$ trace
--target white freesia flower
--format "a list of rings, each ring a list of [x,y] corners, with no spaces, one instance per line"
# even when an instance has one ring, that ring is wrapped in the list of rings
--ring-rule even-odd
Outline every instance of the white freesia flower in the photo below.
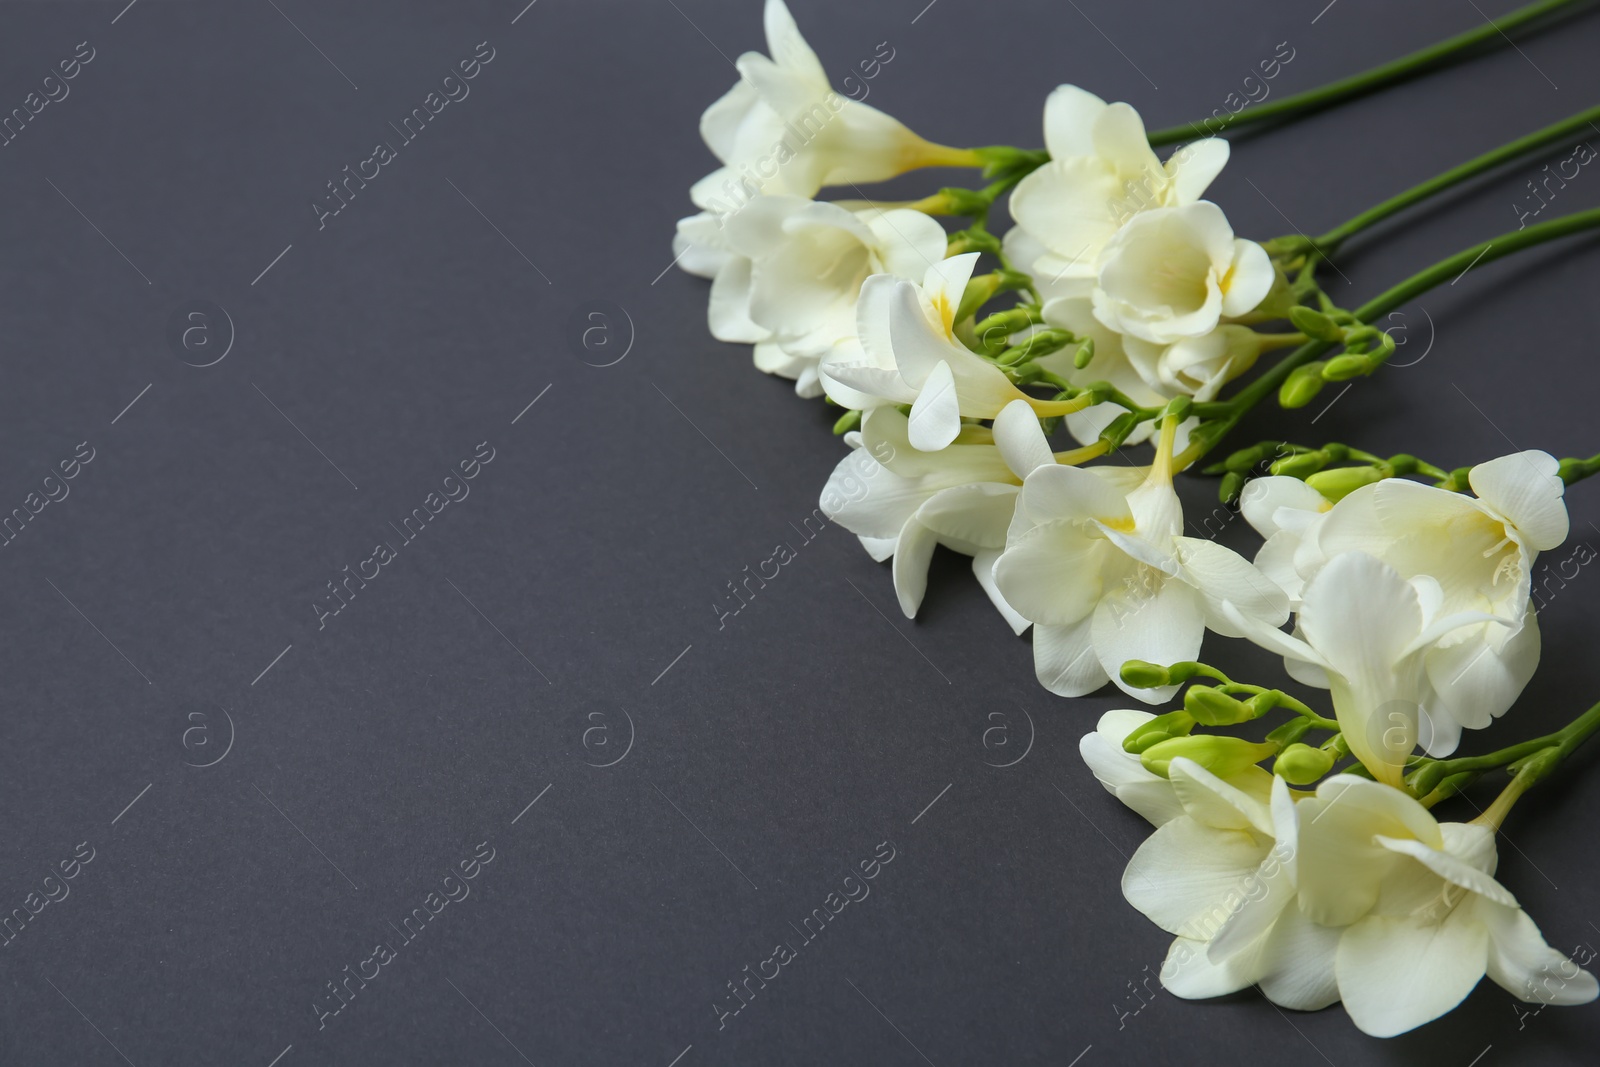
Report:
[[[1085,397],[1062,401],[1045,401],[1024,394],[998,366],[967,348],[956,336],[956,315],[979,254],[966,253],[929,265],[921,285],[887,275],[872,276],[863,284],[857,308],[857,330],[862,358],[857,362],[830,361],[823,378],[824,388],[842,404],[848,397],[834,395],[835,384],[875,399],[870,404],[912,404],[908,437],[913,448],[931,452],[948,446],[962,430],[961,418],[994,418],[1012,401],[1023,401],[1039,416],[1062,415],[1083,409]]]
[[[1021,232],[1007,250],[1023,253],[1016,261],[1047,284],[1061,278],[1093,276],[1103,248],[1126,220],[1145,209],[1186,205],[1197,201],[1228,160],[1229,146],[1222,139],[1208,138],[1184,146],[1164,165],[1149,146],[1145,127],[1136,110],[1124,103],[1109,104],[1076,86],[1062,85],[1046,101],[1043,136],[1052,160],[1021,181],[1013,194],[1009,206]],[[1031,247],[1021,244],[1024,235],[1034,243]]]
[[[1121,882],[1127,901],[1175,937],[1161,971],[1162,985],[1179,997],[1195,999],[1224,995],[1257,984],[1274,1003],[1302,1010],[1318,1010],[1338,1000],[1334,958],[1340,931],[1314,922],[1301,910],[1284,906],[1294,896],[1300,813],[1284,780],[1273,778],[1267,799],[1252,795],[1184,758],[1171,761],[1169,785],[1182,806],[1182,814],[1161,825],[1134,853]]]
[[[1130,694],[1151,704],[1166,700],[1177,688],[1135,689],[1120,680],[1121,665],[1133,658],[1163,664],[1197,658],[1206,627],[1232,637],[1241,633],[1223,609],[1228,602],[1260,628],[1274,632],[1289,614],[1286,596],[1243,558],[1212,541],[1182,536],[1182,510],[1172,486],[1172,450],[1177,428],[1170,418],[1164,423],[1155,462],[1147,471],[1103,465],[1086,469],[1062,466],[1035,469],[1026,480],[994,579],[1007,603],[1034,624],[1034,656],[1037,679],[1047,688],[1061,696],[1083,696],[1111,680]]]
[[[1425,654],[1442,637],[1458,629],[1494,619],[1480,610],[1448,611],[1438,581],[1424,575],[1407,581],[1390,565],[1364,552],[1348,552],[1331,559],[1306,586],[1297,619],[1299,636],[1292,636],[1225,605],[1225,611],[1247,638],[1288,658],[1321,669],[1331,694],[1335,714],[1350,750],[1380,782],[1399,788],[1406,759],[1418,742],[1422,715],[1434,696],[1426,674]]]
[[[714,284],[711,312],[736,325],[737,338],[722,337],[714,320],[712,333],[723,340],[759,338],[753,358],[761,370],[796,380],[800,396],[818,396],[822,391],[817,369],[820,361],[847,351],[855,333],[857,297],[866,278],[877,273],[916,280],[945,255],[946,237],[942,226],[927,214],[907,209],[883,210],[870,206],[851,211],[842,205],[787,196],[763,196],[725,220],[725,241],[732,254],[749,263],[742,292],[727,286],[721,301]],[[742,309],[732,303],[741,295],[746,303]],[[755,327],[755,334],[743,329],[746,323]]]
[[[1269,256],[1259,244],[1236,237],[1221,209],[1208,201],[1201,201],[1180,207],[1160,208],[1138,214],[1117,232],[1102,251],[1092,298],[1095,315],[1108,327],[1135,338],[1161,345],[1203,337],[1216,329],[1223,317],[1239,317],[1255,309],[1270,292],[1276,273]]]
[[[1122,884],[1131,904],[1177,935],[1162,971],[1163,985],[1180,997],[1199,998],[1225,995],[1258,983],[1269,998],[1285,1007],[1313,1011],[1341,999],[1356,1026],[1373,1036],[1393,1036],[1429,1022],[1458,1005],[1485,975],[1525,1002],[1585,1004],[1600,992],[1595,979],[1548,945],[1512,895],[1493,878],[1496,862],[1493,829],[1484,825],[1436,822],[1423,806],[1403,792],[1367,779],[1342,774],[1322,782],[1314,796],[1297,802],[1280,779],[1267,807],[1188,761],[1174,760],[1170,772],[1185,813],[1163,824],[1132,858]]]
[[[893,559],[893,581],[901,609],[908,618],[915,617],[926,590],[928,565],[937,544],[973,557],[973,572],[1007,621],[1019,635],[1029,625],[1000,597],[993,580],[994,563],[1003,548],[1022,480],[1036,467],[1057,464],[1035,414],[1019,401],[1001,411],[992,428],[966,426],[958,440],[938,452],[923,452],[911,446],[907,417],[891,406],[867,411],[852,451],[835,469],[821,495],[822,512],[857,535],[875,560]]]
[[[1340,995],[1354,1023],[1367,1034],[1392,1037],[1440,1016],[1464,1000],[1485,974],[1521,1000],[1573,1005],[1594,1000],[1600,990],[1594,978],[1548,944],[1512,895],[1493,878],[1497,862],[1494,828],[1480,824],[1437,823],[1425,808],[1404,793],[1358,777],[1340,775],[1321,783],[1315,798],[1299,805],[1302,826],[1298,864],[1300,909],[1316,920],[1332,924],[1351,923],[1338,940],[1336,971]]]
[[[1147,770],[1137,754],[1126,751],[1122,744],[1132,731],[1156,718],[1152,713],[1129,708],[1106,711],[1098,721],[1096,731],[1081,737],[1079,748],[1081,756],[1103,786],[1126,805],[1158,828],[1185,812],[1173,781]],[[1274,775],[1257,765],[1253,765],[1236,774],[1226,776],[1225,781],[1265,804],[1270,795]]]
[[[740,78],[733,88],[704,112],[700,125],[702,138],[723,165],[693,185],[690,195],[697,207],[719,213],[735,212],[759,194],[790,194],[810,199],[824,186],[881,181],[917,167],[944,165],[972,166],[976,161],[970,152],[930,143],[876,108],[835,94],[816,54],[805,41],[782,0],[767,0],[763,16],[770,57],[751,51],[742,55],[736,63]]]
[[[1537,552],[1558,546],[1567,536],[1568,522],[1557,461],[1545,452],[1531,451],[1501,457],[1472,468],[1468,478],[1476,497],[1401,479],[1388,479],[1360,488],[1332,506],[1301,482],[1280,476],[1249,483],[1241,500],[1246,519],[1268,538],[1255,562],[1296,601],[1302,588],[1334,555],[1359,550],[1381,559],[1405,579],[1427,578],[1438,590],[1437,614],[1481,613],[1486,619],[1443,635],[1423,654],[1427,691],[1423,698],[1422,739],[1430,755],[1445,756],[1455,750],[1462,728],[1481,729],[1507,710],[1530,679],[1540,656],[1540,636],[1536,616],[1529,610],[1532,572]],[[1299,672],[1300,679],[1318,685],[1317,677]]]

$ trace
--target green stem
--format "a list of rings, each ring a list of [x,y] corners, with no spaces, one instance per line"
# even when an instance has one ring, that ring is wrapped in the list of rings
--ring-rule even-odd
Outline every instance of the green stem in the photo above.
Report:
[[[1481,44],[1505,37],[1510,31],[1555,12],[1574,6],[1582,0],[1539,0],[1485,24],[1355,75],[1257,107],[1248,107],[1225,117],[1217,117],[1153,132],[1148,136],[1151,146],[1166,145],[1213,134],[1234,126],[1257,123],[1325,108],[1407,79],[1442,65]]]
[[[1600,208],[1594,208],[1507,233],[1470,247],[1440,261],[1383,292],[1353,311],[1354,317],[1366,324],[1448,280],[1457,279],[1474,267],[1565,236],[1600,227]],[[1198,447],[1192,444],[1183,457],[1187,466],[1211,450],[1253,406],[1278,389],[1293,370],[1331,351],[1336,342],[1316,340],[1293,351],[1233,397],[1219,405],[1196,405],[1196,411],[1206,415],[1217,410],[1216,430],[1208,429]]]
[[[1596,704],[1566,726],[1556,732],[1515,744],[1481,756],[1455,758],[1438,762],[1444,767],[1443,777],[1465,772],[1480,772],[1508,765],[1547,749],[1557,749],[1556,760],[1564,759],[1600,727],[1600,704]]]
[[[1522,156],[1570,139],[1574,133],[1596,128],[1595,123],[1600,120],[1600,106],[1595,106],[1461,164],[1411,188],[1361,213],[1316,239],[1313,244],[1328,254],[1333,253],[1344,240],[1438,193]]]
[[[1584,459],[1577,459],[1573,458],[1563,459],[1560,463],[1559,474],[1565,484],[1570,485],[1594,475],[1600,472],[1600,454]]]

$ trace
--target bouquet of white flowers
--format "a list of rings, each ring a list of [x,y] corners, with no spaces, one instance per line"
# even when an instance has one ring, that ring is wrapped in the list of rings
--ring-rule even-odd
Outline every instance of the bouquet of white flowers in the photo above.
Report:
[[[1512,706],[1537,667],[1541,637],[1530,602],[1533,561],[1568,536],[1564,487],[1600,471],[1600,457],[1561,460],[1530,450],[1455,469],[1332,443],[1261,442],[1204,468],[1264,540],[1253,562],[1209,539],[1188,536],[1172,477],[1202,461],[1258,403],[1303,407],[1327,384],[1374,374],[1396,350],[1395,338],[1373,324],[1397,307],[1479,263],[1600,226],[1600,208],[1528,225],[1465,249],[1349,310],[1335,304],[1317,278],[1330,255],[1373,225],[1510,160],[1571,140],[1600,118],[1595,107],[1457,166],[1319,235],[1244,239],[1205,192],[1230,157],[1220,132],[1243,123],[1290,119],[1414,75],[1572,4],[1545,0],[1417,53],[1318,89],[1151,134],[1134,108],[1064,84],[1044,101],[1043,150],[935,145],[865,102],[839,96],[781,0],[766,0],[767,54],[745,53],[735,86],[703,114],[701,134],[722,165],[690,190],[699,212],[677,224],[676,263],[712,280],[708,321],[715,338],[754,345],[755,366],[842,410],[834,430],[850,448],[821,495],[822,510],[856,535],[875,560],[888,560],[903,613],[916,615],[937,544],[972,557],[976,580],[1019,636],[1031,628],[1036,678],[1051,693],[1073,698],[1112,684],[1149,705],[1182,699],[1178,711],[1110,711],[1081,742],[1082,757],[1105,787],[1157,827],[1131,860],[1121,886],[1129,902],[1176,937],[1160,977],[1175,995],[1204,999],[1256,985],[1279,1006],[1312,1011],[1340,1001],[1363,1032],[1391,1037],[1449,1012],[1486,976],[1529,1003],[1580,1004],[1597,998],[1597,980],[1551,946],[1495,876],[1497,830],[1522,792],[1551,774],[1600,724],[1600,704],[1560,730],[1477,756],[1453,757],[1463,730],[1488,728]],[[1198,658],[1206,630],[1278,651],[1292,680],[1327,692],[1328,715],[1278,689],[1237,682]],[[899,203],[871,201],[858,186],[926,167],[976,167],[987,183]],[[1430,810],[1497,770],[1511,774],[1497,800],[1470,822],[1437,822]],[[1148,467],[1093,462],[1143,440],[1155,447]],[[1257,741],[1227,730],[1269,715],[1288,716]],[[1013,228],[991,232],[995,203],[1008,193]],[[815,200],[824,187],[845,187],[860,200]]]

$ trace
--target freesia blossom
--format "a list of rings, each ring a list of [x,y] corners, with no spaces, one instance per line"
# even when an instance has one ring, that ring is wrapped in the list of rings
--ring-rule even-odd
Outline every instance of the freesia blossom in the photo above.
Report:
[[[1014,192],[1009,206],[1018,226],[1007,242],[1014,259],[1047,284],[1061,278],[1093,276],[1102,250],[1125,221],[1145,209],[1186,205],[1197,201],[1226,163],[1229,153],[1227,142],[1210,137],[1184,146],[1164,165],[1149,146],[1145,127],[1138,113],[1126,103],[1110,104],[1076,86],[1062,85],[1048,97],[1044,114],[1044,139],[1052,160],[1023,180]]]
[[[1540,637],[1536,615],[1529,609],[1531,578],[1537,552],[1558,546],[1567,536],[1568,522],[1557,461],[1545,452],[1529,451],[1498,458],[1472,468],[1468,479],[1475,497],[1402,479],[1387,479],[1356,490],[1332,506],[1305,484],[1279,476],[1248,484],[1241,500],[1246,519],[1268,538],[1255,562],[1294,599],[1332,555],[1359,550],[1382,560],[1407,580],[1425,576],[1437,589],[1439,614],[1482,613],[1484,620],[1441,636],[1423,655],[1427,691],[1424,695],[1422,738],[1430,755],[1443,756],[1455,750],[1462,728],[1484,728],[1507,710],[1531,677],[1539,659]],[[1296,672],[1303,680],[1318,684],[1316,673]]]
[[[1315,923],[1301,909],[1285,907],[1296,887],[1301,815],[1284,780],[1274,777],[1267,799],[1249,794],[1194,763],[1180,757],[1169,766],[1169,784],[1181,807],[1181,814],[1162,824],[1136,851],[1123,874],[1122,887],[1126,900],[1153,922],[1175,936],[1161,971],[1162,986],[1188,1000],[1220,996],[1257,984],[1274,1003],[1302,1010],[1318,1010],[1338,1000],[1334,961],[1340,930]]]
[[[749,262],[742,290],[727,284],[720,293],[714,284],[711,313],[739,326],[737,339],[757,339],[754,360],[760,370],[796,380],[796,392],[806,397],[822,395],[817,366],[826,357],[840,358],[855,334],[857,298],[865,278],[878,274],[917,280],[945,254],[946,236],[940,223],[925,214],[907,209],[883,210],[868,206],[852,211],[841,205],[789,196],[763,196],[726,220],[725,239],[731,254]],[[747,323],[755,327],[755,334],[741,328]],[[714,320],[712,334],[722,337]]]
[[[999,413],[992,428],[965,426],[959,439],[939,452],[924,452],[910,446],[908,418],[894,407],[881,407],[866,412],[859,435],[852,435],[853,452],[838,464],[821,494],[823,513],[857,535],[875,560],[893,559],[893,581],[902,612],[914,618],[926,590],[928,565],[937,544],[973,557],[973,572],[1009,624],[1020,634],[1028,625],[995,591],[993,566],[1003,547],[1021,484],[1031,470],[1057,462],[1035,416],[1025,403],[1015,402]]]
[[[1297,618],[1299,637],[1284,633],[1226,605],[1224,610],[1246,636],[1268,649],[1321,670],[1329,687],[1335,714],[1350,750],[1378,780],[1399,788],[1405,763],[1418,741],[1423,710],[1433,695],[1425,670],[1425,654],[1441,637],[1463,627],[1494,619],[1480,611],[1447,612],[1439,582],[1425,575],[1407,581],[1389,564],[1363,552],[1348,552],[1331,559],[1307,585]]]
[[[1085,469],[1062,466],[1037,468],[1026,479],[1003,553],[995,567],[995,581],[1006,602],[1034,624],[1034,662],[1040,684],[1061,696],[1082,696],[1112,680],[1131,695],[1150,703],[1166,700],[1176,688],[1137,689],[1123,682],[1119,673],[1125,661],[1136,659],[1165,664],[1196,658],[1207,627],[1230,637],[1241,633],[1223,607],[1231,602],[1235,615],[1249,615],[1255,626],[1271,631],[1288,617],[1287,597],[1243,558],[1212,541],[1182,536],[1182,509],[1172,485],[1172,452],[1176,431],[1175,419],[1166,419],[1154,463],[1147,471],[1103,465]]]
[[[1131,709],[1118,709],[1105,712],[1098,721],[1096,730],[1081,737],[1079,747],[1080,754],[1103,787],[1157,828],[1184,813],[1183,805],[1171,779],[1156,774],[1144,767],[1139,755],[1124,750],[1123,743],[1132,732],[1155,718],[1152,713]],[[1266,803],[1275,777],[1259,765],[1253,765],[1238,773],[1224,779],[1247,795]]]
[[[1594,1000],[1600,990],[1594,978],[1548,944],[1510,892],[1495,880],[1494,829],[1486,824],[1437,823],[1425,807],[1400,790],[1347,774],[1324,780],[1314,796],[1293,803],[1283,782],[1276,783],[1268,820],[1258,802],[1228,787],[1200,768],[1175,762],[1171,772],[1176,790],[1185,800],[1184,815],[1164,824],[1135,855],[1124,878],[1125,895],[1152,920],[1178,935],[1162,972],[1162,983],[1179,997],[1199,998],[1228,994],[1255,984],[1281,1006],[1311,1011],[1341,999],[1354,1024],[1373,1036],[1394,1036],[1437,1018],[1461,1002],[1485,975],[1523,1001],[1575,1005]]]
[[[917,167],[975,164],[971,152],[930,143],[876,108],[835,94],[816,54],[805,41],[782,0],[766,0],[764,23],[770,57],[754,52],[744,53],[735,64],[741,77],[731,90],[704,111],[700,125],[703,140],[723,165],[691,187],[691,197],[698,208],[722,214],[738,211],[756,195],[788,194],[810,198],[825,186],[882,181]]]
[[[1255,309],[1271,290],[1276,274],[1268,253],[1258,244],[1236,237],[1224,214],[1214,203],[1201,201],[1180,207],[1160,208],[1139,213],[1117,232],[1103,249],[1091,298],[1096,317],[1108,327],[1135,338],[1161,345],[1203,337],[1218,328],[1222,317],[1239,317]]]
[[[832,382],[875,398],[874,403],[912,404],[908,439],[914,448],[931,452],[948,446],[962,430],[961,418],[994,418],[1012,401],[1023,401],[1039,416],[1061,415],[1083,409],[1086,397],[1062,401],[1040,400],[1021,391],[997,365],[972,351],[956,336],[956,314],[979,254],[966,253],[929,265],[921,285],[886,275],[873,276],[864,283],[857,307],[857,331],[863,359],[855,362],[830,362],[823,379],[825,389]]]

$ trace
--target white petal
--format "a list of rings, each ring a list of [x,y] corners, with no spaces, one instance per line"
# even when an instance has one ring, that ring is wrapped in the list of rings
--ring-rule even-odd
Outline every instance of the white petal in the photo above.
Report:
[[[1033,649],[1036,677],[1047,690],[1060,696],[1071,697],[1083,696],[1103,686],[1108,678],[1095,655],[1090,639],[1092,620],[1087,618],[1070,626],[1035,625],[1033,629]]]
[[[1145,769],[1136,757],[1122,750],[1120,744],[1110,741],[1101,733],[1090,733],[1080,740],[1080,755],[1103,786],[1126,805],[1155,826],[1159,827],[1183,814],[1183,809],[1169,783]]]
[[[1223,315],[1240,316],[1254,310],[1268,294],[1275,278],[1275,269],[1267,252],[1257,243],[1243,239],[1235,239],[1234,253],[1222,305]]]
[[[1247,521],[1264,538],[1273,536],[1282,529],[1277,513],[1282,509],[1320,514],[1329,510],[1331,504],[1314,489],[1299,479],[1287,476],[1269,476],[1250,480],[1240,494],[1240,508]]]
[[[1564,484],[1558,475],[1559,463],[1549,454],[1541,451],[1529,450],[1488,461],[1471,469],[1468,480],[1476,495],[1515,526],[1529,547],[1541,551],[1556,547],[1566,539],[1570,522],[1564,500]]]
[[[1205,138],[1183,146],[1168,160],[1166,167],[1172,176],[1175,203],[1181,205],[1198,200],[1227,163],[1230,153],[1230,147],[1227,141],[1220,138]]]
[[[1254,616],[1272,627],[1281,626],[1288,617],[1288,599],[1284,592],[1240,555],[1209,540],[1178,536],[1176,553],[1185,579],[1197,588],[1204,598],[1206,624],[1209,629],[1229,637],[1246,636],[1233,627],[1221,607],[1224,601],[1230,602],[1243,613]]]
[[[1082,468],[1055,464],[1035,469],[1025,481],[1020,508],[1035,521],[1101,520],[1108,521],[1132,518],[1127,503],[1127,492],[1094,472],[1103,468]]]
[[[1093,615],[1093,640],[1095,652],[1108,676],[1129,695],[1149,703],[1159,703],[1169,698],[1174,688],[1137,689],[1122,682],[1119,671],[1125,662],[1136,659],[1165,665],[1198,657],[1205,628],[1199,595],[1185,583],[1168,579],[1155,579],[1153,589],[1118,589],[1105,597]]]
[[[1600,992],[1595,977],[1580,968],[1562,953],[1548,945],[1533,920],[1520,909],[1485,903],[1479,907],[1478,913],[1490,932],[1490,944],[1487,974],[1496,983],[1523,1001],[1559,1005],[1576,1005],[1594,1001]]]
[[[993,427],[995,442],[1008,465],[1021,479],[1038,467],[1055,465],[1055,458],[1037,417],[1026,401],[1016,400],[1006,405],[995,419]]]
[[[749,317],[752,265],[750,260],[742,257],[733,257],[718,272],[712,283],[708,311],[708,325],[711,333],[718,340],[731,343],[754,343],[766,340],[769,335],[768,331],[754,323]]]
[[[1107,546],[1083,535],[1079,527],[1063,522],[1050,522],[1031,528],[1011,538],[995,566],[995,581],[1005,599],[1020,614],[1034,623],[1055,626],[1073,625],[1088,617],[1102,596],[1101,569]]]
[[[1472,909],[1458,908],[1440,923],[1428,925],[1402,917],[1369,915],[1345,931],[1337,948],[1336,969],[1340,994],[1349,1015],[1358,1028],[1372,1036],[1387,1037],[1406,1032],[1443,1015],[1465,999],[1485,973],[1489,951],[1488,929],[1480,922],[1472,921]]]
[[[1247,793],[1232,782],[1226,781],[1189,759],[1180,757],[1170,761],[1169,781],[1188,814],[1198,822],[1216,829],[1258,831],[1263,840],[1273,830],[1273,819],[1266,804]]]
[[[923,451],[938,451],[950,444],[960,432],[960,407],[953,375],[947,362],[940,360],[923,383],[910,415],[909,428],[909,439],[912,446]]]
[[[1486,637],[1429,649],[1425,659],[1429,679],[1449,715],[1462,726],[1475,729],[1484,728],[1511,706],[1531,678],[1539,660],[1541,639],[1536,615],[1530,611],[1524,616],[1520,629],[1497,650]],[[1430,749],[1430,754],[1445,755],[1450,753]]]
[[[903,278],[914,280],[922,277],[930,264],[944,258],[947,242],[947,235],[942,225],[933,217],[912,209],[896,209],[885,212],[874,210],[861,213],[876,239],[878,252],[886,271]]]
[[[1074,85],[1067,84],[1056,87],[1046,99],[1044,114],[1044,138],[1046,147],[1053,159],[1077,155],[1091,155],[1095,152],[1092,134],[1095,121],[1108,105],[1101,98]]]
[[[1251,833],[1235,830],[1217,830],[1185,817],[1169,821],[1156,829],[1136,850],[1122,877],[1122,890],[1129,903],[1157,925],[1174,934],[1203,939],[1211,937],[1244,898],[1246,881],[1267,851]]]
[[[1398,782],[1399,768],[1416,741],[1416,694],[1400,686],[1395,668],[1422,629],[1423,620],[1417,593],[1392,567],[1365,553],[1351,552],[1333,558],[1306,587],[1298,622],[1309,644],[1318,651],[1332,673],[1335,710],[1352,751],[1373,774]],[[1404,736],[1390,734],[1389,715],[1401,715]]]
[[[767,0],[764,10],[764,28],[769,50],[774,61],[803,75],[826,84],[827,76],[818,58],[803,37],[783,0]]]
[[[977,483],[938,490],[917,511],[917,520],[934,532],[941,543],[958,552],[969,555],[984,549],[999,551],[1004,545],[1019,490],[1016,486],[991,483]]]
[[[997,549],[985,549],[974,554],[972,566],[975,576],[992,603],[1015,633],[1019,636],[1027,630],[1031,622],[1015,610],[1005,599],[994,579],[994,565],[1002,552]]]
[[[1236,954],[1218,965],[1208,958],[1205,941],[1180,937],[1173,942],[1163,965],[1160,976],[1164,988],[1176,996],[1186,999],[1203,999],[1230,994],[1251,986],[1259,980],[1258,944],[1250,953]]]
[[[1430,848],[1419,841],[1393,838],[1376,833],[1371,840],[1387,850],[1411,857],[1447,882],[1468,890],[1493,902],[1510,907],[1518,907],[1516,899],[1491,876],[1445,851]]]
[[[893,581],[899,605],[906,618],[914,618],[926,591],[928,566],[937,543],[935,534],[915,518],[906,522],[897,542],[893,563]]]
[[[1271,1001],[1283,1007],[1305,1011],[1319,1010],[1340,1000],[1336,971],[1336,956],[1343,929],[1314,924],[1292,904],[1281,912],[1260,950],[1261,990]]]

